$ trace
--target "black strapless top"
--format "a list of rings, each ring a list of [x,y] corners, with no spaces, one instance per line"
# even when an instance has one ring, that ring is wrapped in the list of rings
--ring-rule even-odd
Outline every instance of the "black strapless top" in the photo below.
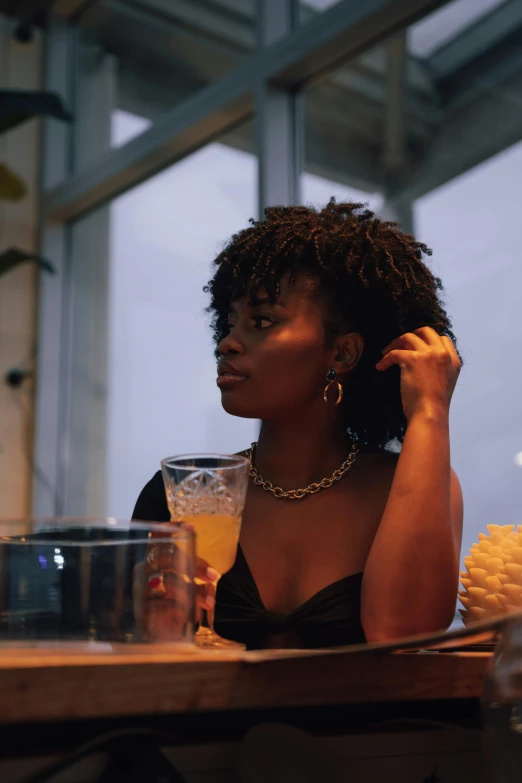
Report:
[[[362,573],[354,574],[331,584],[319,591],[294,611],[286,613],[270,611],[265,608],[254,579],[240,545],[234,566],[219,582],[216,596],[215,629],[222,637],[245,643],[248,649],[265,648],[270,637],[285,634],[292,640],[291,647],[320,648],[366,642],[360,619],[360,609]],[[161,473],[159,470],[141,492],[134,510],[133,519],[162,522],[170,520]]]

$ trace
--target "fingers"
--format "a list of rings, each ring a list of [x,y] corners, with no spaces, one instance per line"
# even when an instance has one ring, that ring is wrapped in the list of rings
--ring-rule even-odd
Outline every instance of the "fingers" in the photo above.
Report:
[[[155,642],[178,641],[183,638],[190,623],[194,622],[195,605],[192,568],[182,547],[165,538],[165,534],[149,536],[153,539],[164,539],[155,541],[147,547],[145,559],[134,567],[132,592],[136,625],[148,641]]]
[[[206,582],[214,583],[218,580],[219,576],[218,572],[216,570],[209,566],[207,562],[201,558],[196,558],[195,569],[195,577],[200,580]]]
[[[461,363],[452,340],[447,335],[440,335],[431,327],[421,327],[422,328],[406,333],[391,341],[382,351],[383,356],[395,350],[403,351],[405,350],[426,352],[430,350],[450,354],[452,363],[456,368],[460,368]]]
[[[391,350],[376,364],[376,369],[383,372],[393,365],[397,365],[403,368],[411,358],[411,351],[407,350]]]
[[[424,328],[413,333],[407,333],[391,342],[383,351],[383,358],[376,364],[376,369],[383,371],[393,365],[397,365],[403,368],[420,359],[434,361],[447,365],[451,364],[455,371],[457,377],[461,367],[461,363],[452,340],[448,337],[439,335],[431,328]],[[417,332],[429,335],[430,342],[424,342]]]
[[[459,373],[462,364],[452,340],[448,336],[443,336],[442,339],[446,348],[449,353],[451,357],[452,363]]]
[[[183,631],[189,617],[195,621],[199,620],[199,609],[205,609],[210,615],[214,613],[216,588],[214,583],[195,584],[196,607],[190,605],[188,586],[184,580],[175,574],[164,574],[164,580],[166,594],[159,598],[146,598],[142,615],[143,629],[150,641],[163,642],[176,640],[182,637]]]
[[[460,371],[461,363],[454,344],[452,340],[446,335],[439,335],[432,327],[423,327],[413,332],[425,342],[426,347],[429,347],[441,356],[445,356],[449,355],[452,364],[457,371]]]
[[[434,347],[443,345],[448,348],[448,343],[454,348],[452,341],[446,336],[439,335],[432,327],[422,327],[413,331],[401,335],[392,341],[383,349],[382,353],[384,354],[391,350],[398,349],[422,350],[429,346]]]
[[[439,344],[443,338],[432,327],[422,327],[413,331],[413,335],[414,334],[422,340],[425,344],[434,346]]]
[[[201,558],[196,558],[195,570],[196,586],[196,602],[199,607],[209,611],[213,610],[215,605],[216,585],[219,578],[219,574],[216,570],[209,566],[207,562]]]
[[[426,344],[419,335],[412,332],[410,333],[406,333],[393,340],[383,349],[382,354],[384,355],[393,350],[425,350]]]
[[[181,637],[184,625],[193,611],[191,604],[191,591],[184,576],[173,571],[172,566],[172,550],[169,556],[169,545],[156,545],[155,556],[155,568],[151,568],[150,563],[140,562],[134,567],[132,591],[135,621],[137,627],[151,641],[170,641]],[[220,575],[200,558],[196,558],[195,569],[195,588],[196,610],[202,609],[213,612],[215,606],[216,584]],[[161,574],[162,592],[160,596],[151,596],[149,588],[149,578],[157,570]]]
[[[204,609],[211,610],[215,607],[215,600],[216,588],[214,584],[209,583],[202,585],[196,585],[196,602],[199,607]]]
[[[165,594],[161,597],[148,597],[145,604],[145,625],[148,637],[152,641],[174,641],[182,638],[183,631],[188,621],[194,618],[194,606],[190,587],[182,575],[174,573],[166,573],[163,575]]]
[[[137,628],[151,641],[173,641],[181,638],[188,619],[192,616],[193,610],[191,595],[186,580],[181,576],[172,572],[162,574],[162,581],[166,593],[159,598],[150,596],[148,584],[149,573],[146,562],[141,562],[134,567],[132,592],[133,598],[134,614]]]

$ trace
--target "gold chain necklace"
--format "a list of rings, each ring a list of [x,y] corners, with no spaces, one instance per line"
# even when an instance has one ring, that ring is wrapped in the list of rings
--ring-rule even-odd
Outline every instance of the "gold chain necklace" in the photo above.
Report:
[[[358,452],[358,448],[355,442],[353,442],[349,455],[339,468],[335,470],[331,477],[324,478],[319,482],[312,483],[305,488],[286,491],[279,487],[275,487],[270,481],[264,479],[260,474],[254,464],[254,457],[257,445],[257,442],[253,442],[246,453],[251,465],[250,475],[253,479],[255,484],[262,487],[266,491],[272,493],[275,497],[283,499],[301,499],[310,494],[315,494],[321,490],[331,487],[335,482],[340,480],[351,467],[355,461]]]

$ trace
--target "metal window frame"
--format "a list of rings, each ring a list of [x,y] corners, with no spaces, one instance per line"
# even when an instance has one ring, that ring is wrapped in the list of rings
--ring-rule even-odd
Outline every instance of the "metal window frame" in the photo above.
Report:
[[[261,219],[266,207],[273,205],[300,204],[300,179],[302,164],[301,158],[303,146],[302,91],[281,88],[263,80],[255,88],[256,144],[258,159],[258,208]],[[257,30],[258,48],[261,53],[267,48],[290,35],[297,29],[299,22],[299,0],[257,0]]]
[[[256,115],[259,156],[260,211],[269,204],[298,202],[303,128],[299,91],[304,87],[348,59],[379,44],[450,1],[441,0],[343,0],[299,27],[295,25],[296,0],[267,0],[258,5],[258,22],[263,38],[255,53],[226,77],[202,89],[158,119],[146,132],[101,157],[82,172],[71,173],[76,130],[51,121],[46,122],[43,146],[41,249],[57,266],[58,276],[51,278],[42,277],[40,295],[38,369],[35,440],[35,460],[52,491],[35,478],[33,511],[41,515],[65,513],[63,487],[67,487],[71,375],[71,313],[72,303],[70,223],[92,211]],[[57,18],[47,31],[46,87],[60,92],[71,106],[75,104],[74,81],[75,29]],[[73,16],[81,6],[80,0],[58,0]]]
[[[445,4],[450,0],[364,0],[341,0],[339,3],[268,47],[263,47],[228,75],[198,92],[157,120],[150,129],[121,147],[105,155],[87,171],[77,174],[56,187],[45,192],[42,205],[46,220],[62,222],[75,219],[154,175],[166,167],[204,146],[246,120],[254,114],[254,93],[261,83],[292,93],[334,68],[342,61],[374,46]]]
[[[61,489],[66,455],[63,450],[64,438],[68,425],[69,357],[71,348],[68,338],[68,326],[72,301],[68,260],[69,252],[70,226],[66,223],[51,223],[43,218],[39,226],[41,254],[51,259],[57,273],[54,277],[42,273],[40,277],[37,327],[38,341],[36,384],[33,501],[33,513],[42,516],[62,514],[64,510],[64,499]],[[59,94],[69,106],[73,97],[73,64],[76,48],[75,32],[66,24],[60,22],[49,27],[44,40],[43,67],[45,84]],[[44,190],[67,178],[71,170],[73,150],[73,132],[71,126],[52,119],[43,121],[41,152],[42,163],[41,186]]]

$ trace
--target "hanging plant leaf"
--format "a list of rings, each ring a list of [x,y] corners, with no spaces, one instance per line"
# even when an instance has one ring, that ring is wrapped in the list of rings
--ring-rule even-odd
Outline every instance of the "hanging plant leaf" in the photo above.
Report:
[[[8,90],[0,90],[0,133],[8,130],[25,121],[34,117],[43,116],[55,117],[64,121],[72,121],[72,115],[66,109],[59,95],[54,93],[42,91]]]
[[[0,163],[0,200],[9,201],[19,201],[27,194],[27,188],[23,179],[9,168],[6,164]]]
[[[10,248],[0,254],[0,276],[22,263],[30,261],[35,262],[41,269],[50,273],[54,274],[56,270],[50,262],[36,254],[15,248]]]

